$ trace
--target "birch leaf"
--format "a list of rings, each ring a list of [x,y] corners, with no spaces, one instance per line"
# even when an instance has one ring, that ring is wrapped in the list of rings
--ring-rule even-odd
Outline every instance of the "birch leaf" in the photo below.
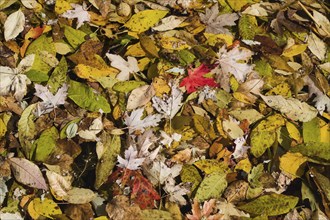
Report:
[[[11,166],[11,168],[16,180],[21,183],[30,187],[40,189],[46,190],[49,188],[48,187],[42,174],[38,166],[32,162],[26,159],[22,158],[16,158],[14,157],[9,159],[9,162]]]
[[[21,10],[19,10],[9,15],[6,20],[4,24],[4,36],[6,41],[8,41],[15,38],[24,30],[25,20],[25,16]]]
[[[318,112],[315,108],[311,106],[304,102],[299,101],[298,99],[290,98],[286,98],[286,100],[283,96],[277,95],[279,96],[265,96],[261,95],[262,99],[265,101],[267,105],[279,111],[284,114],[289,118],[293,120],[297,120],[303,122],[307,122],[311,120],[317,116]]]

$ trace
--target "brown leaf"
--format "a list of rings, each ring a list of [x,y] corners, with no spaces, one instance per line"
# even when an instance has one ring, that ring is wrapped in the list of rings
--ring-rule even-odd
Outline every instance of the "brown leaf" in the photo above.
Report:
[[[68,205],[64,212],[69,218],[73,219],[88,220],[93,219],[94,215],[94,212],[90,203],[85,203],[87,204],[72,205]]]

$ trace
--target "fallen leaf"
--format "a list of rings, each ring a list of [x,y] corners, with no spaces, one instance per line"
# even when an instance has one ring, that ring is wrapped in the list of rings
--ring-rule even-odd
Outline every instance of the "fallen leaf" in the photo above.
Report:
[[[14,175],[16,180],[21,183],[30,187],[46,190],[48,189],[48,187],[42,174],[38,166],[32,162],[26,159],[22,158],[16,158],[14,157],[9,159],[9,162]]]
[[[12,39],[14,39],[24,30],[25,20],[25,16],[21,10],[19,10],[9,15],[6,20],[4,24],[4,36],[6,41],[8,41]]]

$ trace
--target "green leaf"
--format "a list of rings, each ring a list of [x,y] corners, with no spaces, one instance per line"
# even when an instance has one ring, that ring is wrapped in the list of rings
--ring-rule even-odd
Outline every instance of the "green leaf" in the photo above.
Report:
[[[304,143],[291,148],[290,149],[291,153],[292,151],[293,153],[298,152],[307,157],[308,157],[308,161],[310,161],[315,163],[326,164],[324,165],[330,164],[330,156],[329,143],[317,142],[306,142],[308,143]]]
[[[56,146],[56,141],[58,138],[59,134],[56,128],[56,127],[53,126],[43,131],[39,138],[33,143],[35,150],[34,158],[36,161],[45,162],[46,162],[49,157],[55,148]]]
[[[32,42],[27,49],[25,56],[26,56],[30,54],[40,54],[41,51],[46,51],[51,54],[54,55],[56,55],[56,51],[54,43],[52,37],[48,37],[44,34],[45,35],[42,35]]]
[[[226,108],[227,106],[230,102],[232,98],[231,94],[223,90],[218,90],[216,94],[217,104],[217,106],[221,109]]]
[[[181,171],[180,175],[182,182],[187,183],[189,182],[193,184],[191,190],[192,193],[197,187],[202,180],[202,178],[199,173],[196,167],[192,165],[188,164],[184,164]]]
[[[112,135],[110,135],[105,132],[103,132],[101,136],[101,141],[97,143],[97,149],[102,149],[103,152],[101,157],[99,159],[96,168],[96,178],[94,186],[97,190],[105,181],[107,181],[108,177],[112,172],[112,171],[115,166],[117,161],[117,157],[120,153],[121,145],[120,136]]]
[[[28,159],[32,159],[31,158],[33,152],[31,151],[32,147],[32,141],[34,140],[37,133],[37,130],[34,122],[35,116],[33,113],[35,111],[37,104],[35,103],[36,104],[32,104],[25,109],[22,114],[21,117],[18,122],[18,135],[20,143]]]
[[[140,215],[140,219],[154,219],[169,220],[173,220],[173,217],[171,213],[166,211],[154,209],[144,209],[146,210],[141,210]]]
[[[265,59],[262,59],[257,61],[256,60],[254,70],[256,70],[262,78],[263,77],[268,76],[272,76],[272,74],[273,70],[271,66]]]
[[[219,199],[226,188],[227,186],[226,175],[225,173],[215,172],[205,177],[204,179],[198,188],[196,193],[195,198],[200,202],[211,199],[211,198],[218,199]]]
[[[257,19],[253,16],[244,14],[245,15],[242,15],[239,21],[238,28],[239,26],[239,32],[242,38],[248,40],[253,40],[256,34],[256,30],[258,27],[257,23]]]
[[[79,30],[77,30],[69,26],[65,25],[64,28],[64,34],[69,44],[75,49],[77,49],[84,41],[85,43],[85,36],[88,35],[84,32]]]
[[[180,63],[184,65],[188,65],[192,63],[196,59],[195,55],[188,50],[185,49],[183,50],[178,51],[179,59],[180,59]]]
[[[324,194],[328,201],[330,201],[330,180],[325,176],[318,172],[317,171],[316,169],[312,167],[309,171],[310,175],[315,178],[314,179],[314,180],[320,193]]]
[[[296,206],[299,200],[299,198],[293,196],[289,196],[280,194],[274,194],[276,193],[268,195],[262,196],[246,204],[237,207],[240,209],[247,212],[255,215],[259,215],[264,214],[270,216],[274,216],[283,214],[287,213]]]
[[[147,30],[159,22],[168,12],[169,11],[159,10],[143,10],[145,11],[141,11],[136,14],[133,15],[128,22],[126,22],[124,26],[128,28],[132,31],[139,33],[141,33]]]
[[[63,56],[60,61],[59,63],[54,70],[51,75],[48,82],[49,90],[54,94],[67,80],[68,65],[66,61],[66,58]]]
[[[81,119],[82,118],[78,118],[74,119],[66,124],[61,130],[59,135],[60,139],[63,139],[67,137],[67,135],[66,131],[68,127],[72,124],[74,124],[78,123]]]
[[[35,57],[32,67],[25,73],[30,80],[34,82],[44,82],[49,80],[48,72],[53,68],[46,63],[45,63],[39,54],[36,54]]]
[[[93,89],[86,85],[82,83],[81,83],[71,80],[70,82],[70,86],[68,90],[68,97],[72,100],[80,107],[86,109],[90,111],[97,112],[101,110],[106,113],[108,113],[111,111],[109,103],[108,103],[106,98],[99,94],[96,94]]]
[[[320,131],[319,118],[316,117],[310,121],[306,122],[303,123],[303,136],[304,142],[319,142],[320,140]]]
[[[140,87],[141,86],[146,85],[146,83],[142,81],[135,81],[131,80],[133,81],[122,81],[118,82],[113,85],[112,89],[118,92],[123,92],[127,93],[130,92],[136,88]]]

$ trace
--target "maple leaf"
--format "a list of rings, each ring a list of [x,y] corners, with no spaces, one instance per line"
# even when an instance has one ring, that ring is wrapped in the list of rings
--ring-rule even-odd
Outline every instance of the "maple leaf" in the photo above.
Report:
[[[202,86],[218,87],[218,85],[213,78],[207,78],[203,76],[211,71],[210,70],[205,64],[201,64],[198,68],[192,69],[188,69],[188,76],[181,81],[180,86],[180,87],[185,86],[187,91],[187,93],[191,93],[197,90],[197,88],[204,87]]]
[[[129,132],[130,134],[137,130],[144,131],[146,127],[155,126],[157,126],[161,119],[161,115],[159,114],[149,115],[146,117],[142,119],[141,118],[143,115],[144,109],[142,108],[138,108],[140,109],[133,110],[129,116],[126,114],[124,118],[125,122],[129,129]]]
[[[247,137],[245,136],[241,136],[243,137],[239,137],[234,140],[235,146],[235,150],[232,155],[235,159],[244,157],[247,153],[247,150],[251,147],[249,146],[244,145],[246,144],[246,139]]]
[[[230,31],[224,27],[227,26],[232,26],[236,25],[235,22],[239,17],[236,13],[232,13],[224,14],[219,15],[219,9],[218,4],[214,4],[210,9],[206,8],[205,14],[201,13],[199,13],[199,14],[201,21],[207,25],[205,32],[209,33],[218,34],[228,34],[232,35]]]
[[[181,90],[175,85],[170,83],[171,91],[171,95],[169,98],[168,95],[164,94],[162,99],[156,96],[152,98],[153,103],[153,107],[160,113],[164,114],[166,118],[172,119],[180,109],[183,103],[182,102],[183,94]]]
[[[170,183],[165,185],[164,189],[169,195],[169,201],[173,202],[178,203],[181,205],[186,205],[187,201],[186,200],[183,196],[190,192],[190,188],[189,184],[185,183],[181,183],[176,185],[174,183]]]
[[[36,90],[35,95],[43,100],[42,102],[38,103],[38,110],[37,115],[39,116],[43,114],[46,114],[50,112],[56,108],[57,106],[62,105],[64,104],[67,97],[67,92],[68,88],[67,84],[65,84],[60,88],[58,90],[56,94],[54,96],[48,89],[48,88],[38,84],[35,84],[35,88]]]
[[[305,76],[303,79],[306,85],[308,85],[309,92],[309,96],[310,98],[313,94],[316,96],[313,100],[315,103],[316,101],[315,106],[321,115],[322,115],[325,110],[328,112],[330,112],[330,98],[325,94],[317,87],[313,81],[309,76]]]
[[[138,68],[138,63],[135,57],[128,56],[126,61],[119,55],[118,55],[107,53],[106,55],[111,62],[111,66],[112,66],[120,70],[121,71],[116,77],[118,80],[125,81],[129,80],[130,74],[133,73],[140,71],[139,66]]]
[[[247,75],[249,73],[253,70],[254,65],[251,65],[246,63],[242,63],[242,61],[246,61],[245,62],[249,60],[253,54],[253,52],[245,48],[239,47],[237,46],[232,49],[229,51],[227,51],[225,46],[224,46],[219,50],[218,54],[218,58],[219,56],[218,62],[221,68],[221,72],[224,74],[233,74],[236,79],[240,82],[244,82]]]
[[[139,158],[138,155],[138,151],[132,146],[131,146],[126,150],[125,151],[125,159],[118,155],[117,158],[117,159],[119,163],[120,164],[116,165],[122,168],[126,168],[131,170],[135,170],[140,169],[140,167],[144,161],[146,159],[144,158]]]
[[[86,5],[85,4],[83,5],[75,4],[71,4],[71,6],[75,9],[73,10],[69,10],[62,14],[61,16],[67,18],[72,19],[77,18],[78,23],[77,25],[77,29],[78,29],[82,26],[84,22],[89,22],[90,20],[90,16],[88,12],[88,11],[85,10]]]
[[[32,54],[27,56],[23,59],[21,61],[18,65],[17,68],[12,68],[5,66],[0,66],[0,95],[7,95],[11,92],[14,92],[14,96],[16,100],[21,101],[22,99],[25,95],[27,91],[27,85],[31,83],[31,82],[28,78],[24,73],[28,71],[31,68],[35,58],[35,54]]]

